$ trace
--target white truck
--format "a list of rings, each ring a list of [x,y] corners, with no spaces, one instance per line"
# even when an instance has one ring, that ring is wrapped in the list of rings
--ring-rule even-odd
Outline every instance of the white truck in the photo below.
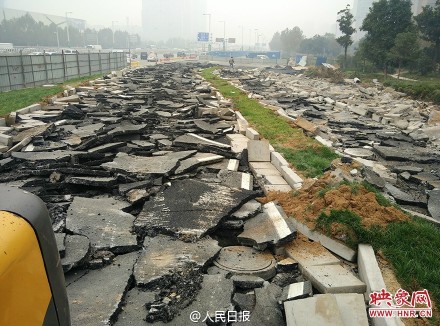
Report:
[[[102,50],[102,46],[100,45],[95,44],[93,45],[87,45],[86,47],[87,49],[96,50]]]

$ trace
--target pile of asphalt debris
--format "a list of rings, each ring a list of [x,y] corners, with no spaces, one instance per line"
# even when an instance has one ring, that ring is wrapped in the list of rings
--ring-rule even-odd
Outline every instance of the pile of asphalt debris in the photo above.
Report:
[[[367,181],[388,195],[391,200],[412,211],[427,215],[440,222],[440,108],[432,104],[407,98],[404,94],[385,88],[379,82],[370,87],[347,80],[345,84],[333,84],[322,79],[310,78],[302,74],[291,75],[282,67],[241,70],[222,69],[219,73],[222,77],[230,80],[255,98],[272,107],[280,114],[299,126],[309,135],[340,153],[346,163],[355,160],[363,165],[362,171],[353,171],[353,178]]]
[[[224,325],[247,321],[252,325],[285,325],[282,301],[313,295],[311,284],[299,273],[297,262],[283,255],[279,247],[296,237],[296,232],[281,209],[273,203],[262,205],[254,199],[263,194],[260,186],[249,174],[246,149],[236,150],[228,136],[236,132],[234,112],[230,102],[220,98],[196,72],[203,64],[168,64],[136,69],[118,77],[107,77],[94,81],[92,86],[82,86],[70,91],[67,104],[60,99],[38,111],[16,115],[16,127],[10,134],[13,138],[13,147],[0,158],[0,183],[24,189],[37,195],[46,203],[52,220],[65,275],[73,325],[142,325],[148,322],[192,325],[194,320],[214,325]],[[274,217],[283,223],[281,235],[271,221]],[[289,292],[289,284],[301,283],[301,287]],[[244,176],[251,182],[244,186]],[[227,322],[222,315],[229,314]]]

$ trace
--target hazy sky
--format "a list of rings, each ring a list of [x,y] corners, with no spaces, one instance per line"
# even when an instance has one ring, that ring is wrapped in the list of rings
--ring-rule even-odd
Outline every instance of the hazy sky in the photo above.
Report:
[[[225,20],[227,37],[241,38],[242,29],[238,26],[244,25],[244,39],[256,36],[256,28],[261,36],[261,40],[269,42],[274,32],[290,27],[299,26],[307,37],[328,32],[336,33],[337,29],[336,22],[336,14],[348,4],[353,5],[353,0],[207,0],[207,13],[211,13],[211,31],[214,37],[223,37],[223,23],[217,22]],[[110,27],[113,21],[119,21],[118,24],[125,25],[127,16],[131,25],[142,25],[141,17],[142,1],[138,0],[33,0],[5,0],[5,6],[14,9],[26,10],[64,16],[67,11],[71,11],[70,17],[85,19],[89,26],[98,25]],[[208,17],[200,18],[206,21],[206,32],[208,29]],[[180,2],[185,0],[174,0]]]

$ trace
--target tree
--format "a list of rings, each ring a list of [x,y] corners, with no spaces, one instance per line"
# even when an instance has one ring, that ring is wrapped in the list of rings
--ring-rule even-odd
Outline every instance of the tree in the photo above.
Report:
[[[281,34],[277,31],[273,36],[271,41],[269,42],[269,46],[271,50],[273,50],[280,51],[282,46],[281,41]]]
[[[378,2],[374,2],[362,24],[361,29],[367,32],[364,43],[364,53],[368,59],[378,66],[384,68],[385,77],[387,76],[388,68],[391,59],[390,50],[394,46],[395,40],[398,34],[410,31],[413,26],[412,21],[411,0],[379,0]]]
[[[349,46],[353,44],[352,34],[357,30],[351,26],[354,21],[354,17],[350,11],[350,5],[347,4],[346,8],[338,12],[339,18],[337,21],[339,24],[339,30],[344,34],[335,40],[344,48],[344,69],[346,66],[347,54],[347,50]]]
[[[281,32],[280,36],[281,44],[281,50],[286,54],[289,56],[295,54],[299,48],[301,43],[302,42],[304,38],[302,30],[297,26],[293,27],[295,28],[289,29],[287,28]]]
[[[301,44],[299,50],[301,53],[305,53],[315,55],[334,56],[338,56],[340,53],[340,47],[335,38],[335,34],[327,33],[324,35],[316,35],[311,38],[304,39]]]
[[[423,7],[422,12],[417,16],[415,18],[423,38],[428,41],[434,43],[434,58],[433,58],[436,63],[440,61],[440,0],[437,0],[435,6],[436,7],[427,6]]]
[[[419,52],[419,47],[417,34],[413,31],[401,33],[396,36],[395,43],[393,47],[390,51],[391,56],[395,58],[398,62],[398,79],[400,78],[401,66],[404,61],[415,61],[416,57]]]

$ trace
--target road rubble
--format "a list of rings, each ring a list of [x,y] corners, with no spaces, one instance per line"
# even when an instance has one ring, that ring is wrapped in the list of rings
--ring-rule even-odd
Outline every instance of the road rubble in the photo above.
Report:
[[[248,128],[244,134],[238,131],[247,123],[230,103],[198,75],[197,70],[208,66],[200,63],[149,66],[96,80],[87,86],[70,89],[68,98],[53,98],[47,106],[36,105],[11,114],[1,136],[3,147],[0,162],[0,183],[32,192],[44,200],[50,213],[65,275],[73,325],[194,325],[311,325],[335,320],[341,325],[355,319],[358,325],[368,325],[364,295],[367,290],[366,281],[359,278],[356,265],[335,255],[318,243],[299,235],[293,222],[276,202],[261,203],[257,199],[274,190],[288,191],[300,188],[303,181],[255,130]],[[438,208],[422,190],[436,185],[438,174],[432,172],[439,162],[429,139],[414,131],[407,134],[390,124],[374,123],[354,115],[338,102],[351,97],[341,94],[332,102],[329,86],[313,83],[300,94],[295,91],[302,85],[296,79],[258,70],[223,72],[280,108],[288,115],[305,116],[314,124],[327,120],[320,127],[341,152],[350,149],[351,156],[370,162],[372,176],[383,182],[383,189],[400,196],[403,201],[437,213]],[[414,150],[414,143],[422,144],[416,157],[394,164],[398,154],[385,148],[402,143],[407,147],[400,154]],[[395,173],[377,168],[393,163]],[[333,307],[331,312],[314,313],[320,307]],[[359,91],[360,96],[367,96],[373,90]],[[398,107],[414,115],[412,107]],[[435,190],[430,197],[437,198]]]
[[[440,223],[438,192],[440,185],[440,108],[435,105],[406,98],[404,94],[384,87],[380,84],[367,87],[348,81],[344,84],[334,84],[322,79],[313,79],[294,71],[287,75],[284,69],[278,68],[239,70],[231,71],[225,68],[219,72],[223,78],[229,79],[233,84],[249,93],[249,97],[257,99],[270,107],[280,115],[285,117],[323,144],[334,149],[346,160],[355,160],[363,166],[361,175],[354,171],[352,176],[367,181],[387,194],[391,199],[405,208],[431,217]]]

